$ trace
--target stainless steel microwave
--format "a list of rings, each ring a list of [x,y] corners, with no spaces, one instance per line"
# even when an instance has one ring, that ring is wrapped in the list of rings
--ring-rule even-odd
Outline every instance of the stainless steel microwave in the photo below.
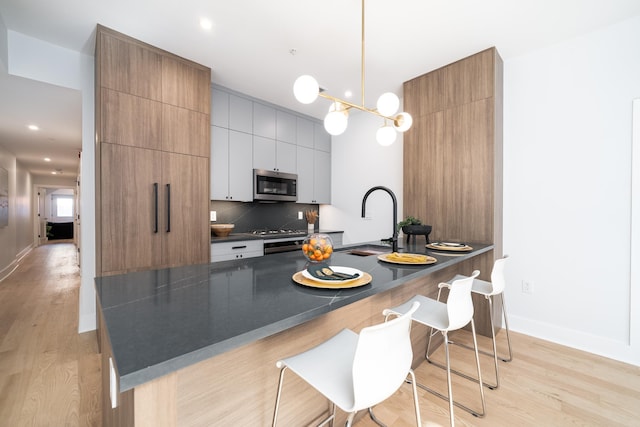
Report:
[[[297,175],[295,174],[259,169],[254,169],[253,177],[254,195],[254,200],[259,201],[297,201]]]

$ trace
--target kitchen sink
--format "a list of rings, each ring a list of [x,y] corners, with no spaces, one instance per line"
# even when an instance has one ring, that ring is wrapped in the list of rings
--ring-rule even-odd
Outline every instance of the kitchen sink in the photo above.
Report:
[[[343,252],[348,253],[353,255],[362,256],[379,255],[384,253],[388,253],[392,252],[391,247],[384,245],[366,244],[358,245],[346,247],[340,249],[336,249],[336,252]]]

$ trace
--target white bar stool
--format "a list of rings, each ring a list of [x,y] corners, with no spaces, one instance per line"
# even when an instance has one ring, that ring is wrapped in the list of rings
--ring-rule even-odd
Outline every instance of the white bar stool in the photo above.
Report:
[[[505,257],[496,260],[493,267],[491,275],[491,282],[478,279],[474,279],[472,286],[471,292],[484,296],[488,302],[488,306],[492,338],[493,353],[481,350],[477,350],[482,354],[493,357],[494,361],[495,382],[493,384],[485,382],[484,385],[491,389],[497,389],[499,386],[499,377],[498,358],[505,362],[510,362],[512,359],[512,350],[505,304],[504,291],[506,284],[504,269],[508,255],[503,256]],[[502,315],[504,319],[506,336],[508,347],[508,356],[498,356],[497,351],[495,329],[493,317],[493,296],[500,296],[502,304]],[[453,342],[451,343],[464,347],[468,349],[472,349],[469,345]],[[465,276],[456,275],[450,282],[460,279]],[[458,372],[454,372],[459,375],[470,377]],[[440,292],[437,299],[440,300]],[[430,363],[438,364],[432,361]]]
[[[443,335],[446,362],[448,397],[422,384],[416,384],[421,388],[449,402],[450,418],[451,427],[455,426],[454,415],[454,405],[478,417],[483,417],[485,413],[485,401],[477,345],[475,326],[473,319],[474,310],[471,295],[472,281],[479,275],[479,271],[475,270],[470,277],[463,277],[450,283],[441,283],[437,286],[441,289],[445,287],[450,289],[447,304],[418,294],[402,305],[388,310],[387,318],[391,315],[402,315],[408,312],[415,302],[421,303],[418,309],[412,316],[413,320],[431,328],[429,336],[429,344],[432,336],[439,332]],[[471,323],[474,342],[476,365],[478,378],[473,380],[479,384],[482,411],[476,411],[454,400],[452,391],[448,333],[459,329]],[[427,348],[427,361],[429,348]]]
[[[414,303],[403,315],[388,322],[363,328],[359,335],[346,328],[333,337],[321,344],[304,352],[277,362],[276,366],[281,369],[272,426],[276,425],[285,370],[290,369],[328,399],[331,403],[331,412],[320,426],[335,419],[335,405],[349,414],[345,425],[350,427],[357,412],[368,408],[370,416],[377,424],[382,425],[373,415],[371,407],[385,400],[396,392],[409,376],[412,385],[416,420],[416,426],[421,427],[418,397],[414,373],[411,368],[413,356],[410,337],[411,315],[418,309],[419,303]],[[386,309],[382,315],[388,315]]]

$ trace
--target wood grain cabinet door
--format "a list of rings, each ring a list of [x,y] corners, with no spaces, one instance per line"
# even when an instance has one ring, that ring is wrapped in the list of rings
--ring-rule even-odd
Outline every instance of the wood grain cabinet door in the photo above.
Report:
[[[166,55],[162,57],[162,99],[163,103],[181,107],[191,110],[201,112],[209,115],[211,105],[211,76],[209,68],[184,61],[178,58]]]
[[[162,167],[163,171],[163,186],[162,190],[164,199],[163,209],[165,213],[162,229],[166,237],[164,249],[167,266],[173,266],[186,265],[209,262],[210,240],[209,220],[208,216],[209,202],[208,196],[209,164],[208,158],[169,153],[163,153]]]
[[[162,245],[163,234],[160,225],[163,219],[161,210],[156,210],[156,202],[161,203],[159,189],[162,181],[161,160],[161,152],[152,150],[102,143],[101,148],[102,163],[101,174],[102,191],[101,210],[101,257],[102,273],[115,273],[146,268],[152,268],[161,264],[163,260]],[[158,184],[158,193],[155,192],[154,184]]]
[[[102,101],[100,126],[101,130],[101,142],[118,144],[153,149],[161,150],[162,134],[162,106],[160,102],[104,88],[101,88]]]
[[[98,37],[98,45],[97,66],[99,78],[97,82],[100,86],[149,99],[162,101],[162,81],[161,77],[162,63],[162,58],[160,54],[150,49],[143,44],[132,39],[126,39],[112,31],[99,26]]]

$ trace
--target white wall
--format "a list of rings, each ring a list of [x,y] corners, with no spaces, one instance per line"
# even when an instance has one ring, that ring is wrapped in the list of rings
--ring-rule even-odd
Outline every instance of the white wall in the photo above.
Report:
[[[8,219],[8,226],[0,228],[0,281],[14,269],[22,256],[31,248],[32,241],[31,237],[32,219],[30,207],[31,191],[31,175],[21,165],[13,154],[5,149],[0,140],[0,167],[6,169],[8,173],[9,208]]]
[[[640,97],[640,18],[635,18],[590,34],[504,62],[504,251],[512,256],[508,270],[507,304],[512,328],[528,334],[625,361],[640,365],[640,343],[631,341],[639,326],[631,324],[631,309],[640,305],[637,300],[630,300],[632,292],[630,244],[631,210],[632,99]],[[534,283],[534,292],[526,295],[520,291],[523,279]]]
[[[332,205],[320,206],[320,223],[323,229],[344,230],[343,244],[372,241],[391,237],[393,232],[392,199],[387,193],[379,190],[372,193],[366,203],[368,221],[361,218],[362,197],[372,187],[381,185],[393,190],[398,202],[398,221],[402,219],[403,193],[403,160],[402,133],[392,146],[382,147],[376,141],[376,131],[381,125],[381,119],[371,114],[357,112],[350,115],[348,127],[344,134],[332,138]]]

